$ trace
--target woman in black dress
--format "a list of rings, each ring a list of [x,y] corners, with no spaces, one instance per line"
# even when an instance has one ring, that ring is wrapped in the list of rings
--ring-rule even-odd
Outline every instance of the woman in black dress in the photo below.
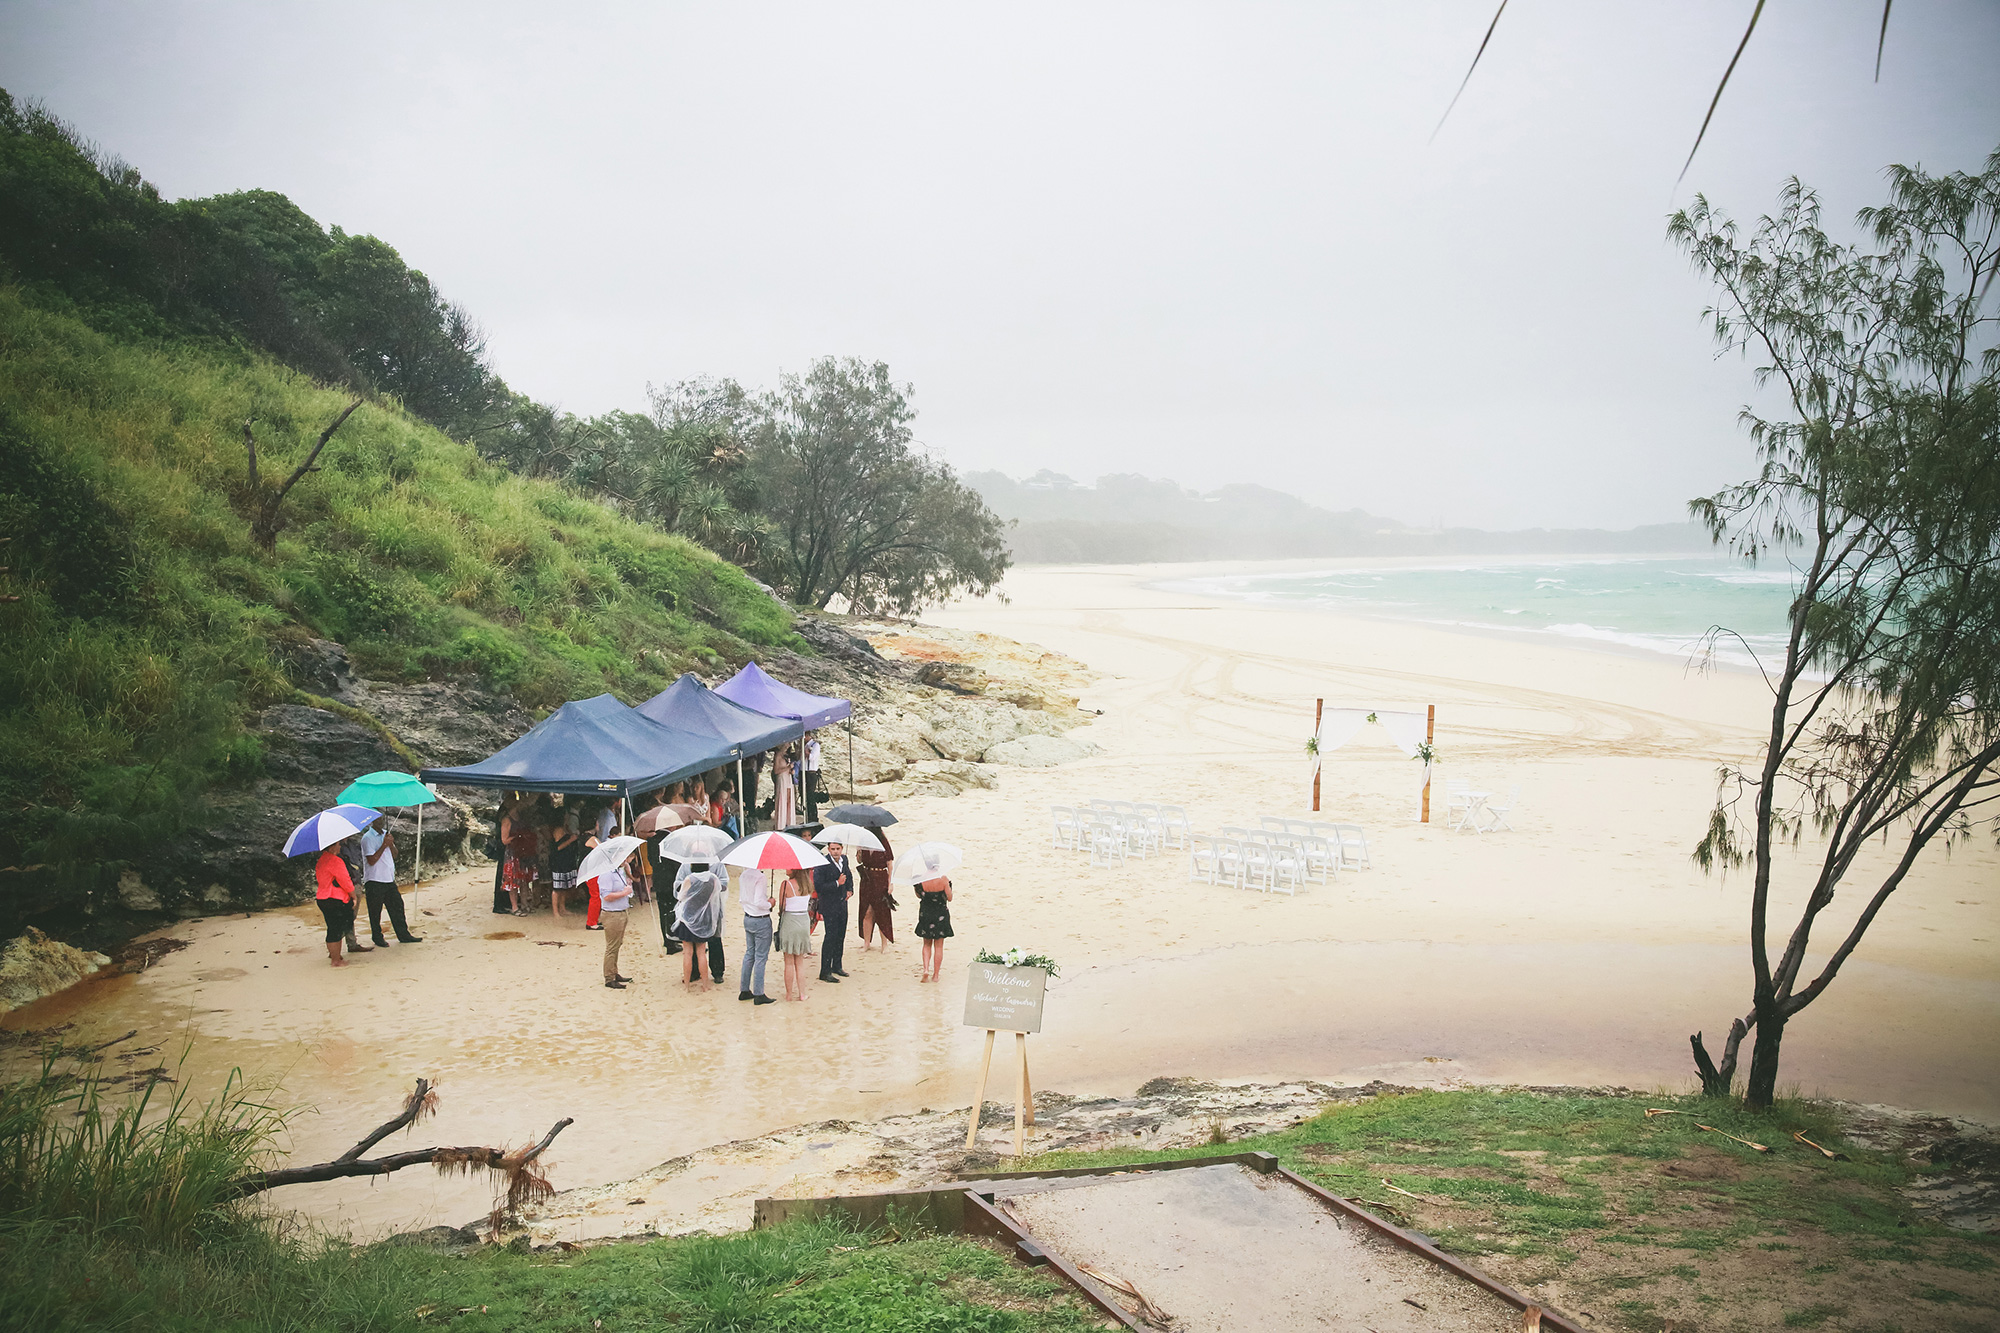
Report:
[[[944,951],[944,940],[952,936],[953,932],[948,905],[952,897],[952,885],[948,878],[940,877],[915,886],[919,903],[918,917],[914,932],[923,942],[922,948],[923,982],[938,982]]]

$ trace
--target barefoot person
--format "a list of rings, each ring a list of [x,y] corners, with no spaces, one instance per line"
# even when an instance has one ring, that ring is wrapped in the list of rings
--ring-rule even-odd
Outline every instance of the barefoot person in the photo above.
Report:
[[[879,927],[883,942],[880,947],[885,951],[894,942],[893,915],[896,904],[891,892],[890,875],[893,853],[886,830],[878,828],[875,832],[882,844],[882,851],[859,846],[853,855],[857,863],[856,878],[859,889],[857,908],[858,921],[857,930],[866,950],[875,949],[873,935]]]
[[[698,984],[704,980],[721,985],[719,947],[726,883],[724,876],[704,862],[692,861],[682,870],[675,883],[674,935],[687,946],[683,953],[683,982]]]
[[[805,870],[787,870],[779,886],[782,897],[777,943],[784,956],[784,977],[787,1000],[804,1000],[805,959],[809,949],[809,922],[810,890]]]
[[[325,921],[327,951],[332,966],[341,967],[349,965],[342,955],[343,940],[351,933],[354,919],[354,887],[343,855],[341,843],[335,843],[320,851],[315,867],[317,886],[316,903]]]
[[[920,911],[914,933],[923,941],[922,951],[923,982],[938,982],[944,951],[944,940],[952,936],[953,932],[948,904],[953,896],[950,880],[941,876],[916,886]]]

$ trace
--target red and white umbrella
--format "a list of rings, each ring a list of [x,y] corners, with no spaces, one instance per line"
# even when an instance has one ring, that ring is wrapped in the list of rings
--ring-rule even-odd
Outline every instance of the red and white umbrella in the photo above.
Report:
[[[795,836],[780,832],[767,832],[753,835],[742,840],[722,857],[722,863],[746,868],[792,870],[805,869],[827,864],[829,860],[808,842]]]

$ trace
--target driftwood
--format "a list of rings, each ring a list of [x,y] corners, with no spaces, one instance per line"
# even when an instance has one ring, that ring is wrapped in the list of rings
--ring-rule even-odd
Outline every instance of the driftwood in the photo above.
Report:
[[[232,1197],[246,1197],[285,1185],[387,1174],[410,1166],[431,1165],[445,1173],[490,1170],[502,1173],[506,1186],[490,1218],[494,1229],[524,1204],[546,1197],[553,1191],[546,1177],[534,1163],[574,1118],[561,1118],[537,1144],[513,1150],[491,1147],[433,1147],[369,1159],[362,1155],[389,1135],[410,1126],[436,1108],[437,1094],[430,1080],[420,1078],[401,1111],[333,1161],[257,1172],[236,1180]]]

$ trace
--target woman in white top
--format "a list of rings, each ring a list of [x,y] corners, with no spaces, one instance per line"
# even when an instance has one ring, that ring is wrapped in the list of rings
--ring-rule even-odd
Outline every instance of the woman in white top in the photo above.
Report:
[[[778,945],[784,956],[786,999],[802,1001],[805,997],[805,961],[810,948],[810,881],[805,870],[788,870],[779,882],[782,909],[778,929]]]

